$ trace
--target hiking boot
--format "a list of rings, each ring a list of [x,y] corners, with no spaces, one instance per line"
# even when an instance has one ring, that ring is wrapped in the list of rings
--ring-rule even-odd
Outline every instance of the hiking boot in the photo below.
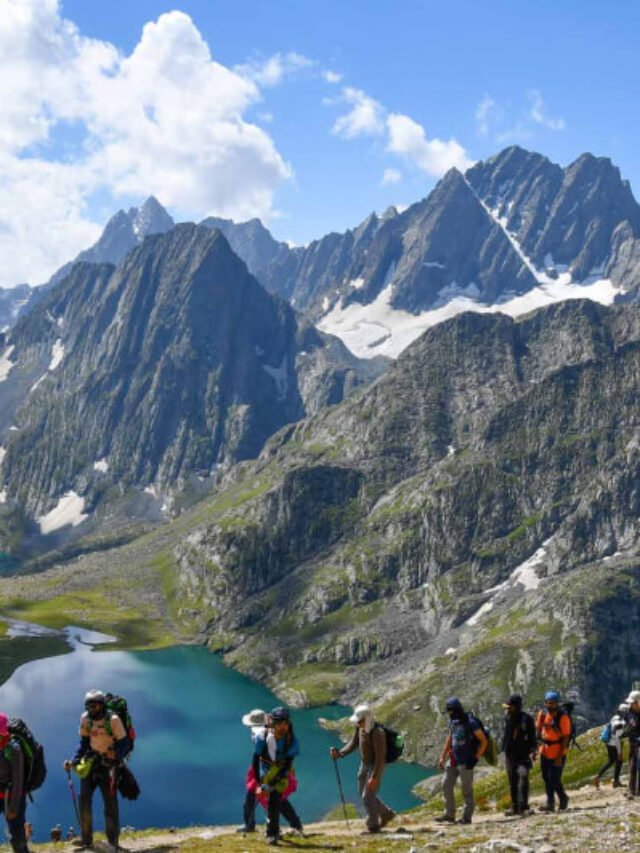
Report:
[[[600,785],[600,777],[596,776],[591,780],[593,782],[592,783],[596,789],[599,789]]]
[[[270,846],[274,846],[278,845],[279,840],[279,836],[267,836],[266,843]]]
[[[455,818],[445,814],[435,818],[435,822],[442,823],[449,823],[454,824],[455,822]]]
[[[564,811],[568,809],[569,803],[569,798],[570,797],[566,796],[560,801],[559,807],[559,811]]]
[[[465,824],[467,825],[472,824],[472,818],[470,817],[462,817],[459,822],[461,824]]]
[[[551,813],[555,812],[555,806],[552,804],[545,804],[547,805],[540,806],[539,811],[545,813]]]
[[[383,828],[391,822],[396,816],[396,812],[392,810],[384,814],[380,819],[380,828]]]
[[[253,827],[244,825],[239,827],[234,831],[237,833],[246,834],[250,833],[254,833],[256,831],[255,827]]]
[[[622,787],[622,783],[618,780],[614,780],[612,784],[612,788],[615,788]]]
[[[507,817],[513,817],[518,815],[518,810],[512,807],[507,809],[504,812],[504,816]]]
[[[298,827],[293,827],[290,829],[288,834],[292,835],[297,837],[304,838],[305,836],[304,830],[302,826]]]

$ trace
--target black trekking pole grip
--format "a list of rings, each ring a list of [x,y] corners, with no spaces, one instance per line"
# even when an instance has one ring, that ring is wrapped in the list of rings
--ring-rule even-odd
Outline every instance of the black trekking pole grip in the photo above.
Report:
[[[335,769],[340,796],[342,802],[343,808],[346,823],[348,830],[350,828],[346,805],[340,776],[337,764],[337,759],[333,758],[334,767]]]

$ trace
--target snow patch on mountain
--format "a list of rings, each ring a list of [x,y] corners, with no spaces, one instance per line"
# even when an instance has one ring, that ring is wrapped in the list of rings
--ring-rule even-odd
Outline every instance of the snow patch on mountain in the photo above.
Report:
[[[14,364],[10,359],[15,347],[12,345],[6,348],[6,349],[0,358],[0,382],[6,381],[10,372],[14,366]]]
[[[48,513],[36,519],[42,534],[46,535],[57,530],[70,525],[75,527],[88,518],[88,514],[83,513],[85,501],[83,498],[73,491],[69,491],[60,499],[55,507]]]
[[[503,313],[514,318],[553,303],[570,299],[589,299],[604,305],[611,305],[619,291],[609,279],[600,279],[582,284],[567,281],[564,275],[556,279],[550,278],[543,284],[522,295],[506,294],[505,301],[490,305],[478,302],[471,296],[473,284],[465,290],[460,289],[455,283],[444,289],[454,296],[443,305],[416,315],[400,309],[393,308],[390,303],[393,292],[392,286],[385,288],[374,301],[368,304],[352,303],[344,306],[339,302],[317,323],[320,330],[338,337],[359,358],[370,358],[379,355],[395,358],[427,329],[465,311],[474,311],[480,313]]]
[[[58,338],[54,343],[52,350],[51,361],[48,370],[51,371],[55,370],[63,360],[65,352],[64,344],[62,343],[62,339]]]
[[[94,470],[102,473],[106,473],[109,467],[108,462],[106,457],[103,458],[94,462]]]

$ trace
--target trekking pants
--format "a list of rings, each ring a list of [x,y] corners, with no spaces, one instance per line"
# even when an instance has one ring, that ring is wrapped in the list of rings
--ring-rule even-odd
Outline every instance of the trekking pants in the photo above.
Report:
[[[6,820],[10,836],[10,842],[14,853],[28,853],[28,848],[24,825],[25,821],[26,805],[26,795],[23,795],[20,800],[16,817]],[[6,813],[6,803],[7,801],[3,795],[0,799],[0,813]],[[9,792],[6,792],[6,796],[9,797]]]
[[[256,811],[256,796],[253,790],[246,792],[243,810],[244,824],[245,828],[252,830],[255,829],[256,821],[255,813]]]
[[[541,766],[541,771],[545,786],[547,799],[547,806],[551,809],[555,808],[554,794],[558,796],[560,808],[565,808],[568,801],[568,797],[562,784],[562,775],[564,767],[564,758],[560,766],[555,765],[555,759],[550,759],[543,755],[540,756]]]
[[[636,742],[637,743],[630,743],[629,768],[629,791],[633,796],[640,796],[640,770],[639,766],[640,760],[640,744]]]
[[[474,769],[463,766],[446,766],[445,771],[443,785],[443,790],[445,802],[445,812],[448,817],[455,819],[456,810],[454,790],[457,779],[460,778],[462,792],[464,803],[463,816],[463,820],[470,821],[475,809],[473,786]]]
[[[524,813],[529,807],[529,779],[530,763],[510,759],[507,755],[505,758],[505,765],[508,777],[509,783],[512,806],[514,811],[520,814]]]
[[[302,830],[302,823],[293,806],[290,802],[288,798],[282,798],[281,794],[274,790],[270,792],[269,797],[267,811],[267,822],[266,833],[267,837],[278,837],[280,832],[280,816],[281,814],[294,829]]]
[[[601,778],[610,767],[614,766],[614,782],[619,783],[622,766],[622,758],[615,746],[607,744],[606,747],[607,748],[608,760],[598,772],[597,777]]]
[[[390,818],[394,813],[392,809],[382,801],[377,792],[370,791],[368,787],[368,782],[374,774],[375,766],[361,763],[358,775],[358,789],[364,805],[367,815],[366,826],[369,831],[376,831],[379,827],[381,818],[385,817]]]
[[[111,773],[108,767],[98,764],[89,775],[81,780],[79,803],[80,803],[81,841],[88,846],[92,845],[93,837],[92,801],[96,787],[100,789],[104,805],[105,829],[108,842],[114,847],[118,847],[120,829],[119,822],[119,808],[115,775]]]

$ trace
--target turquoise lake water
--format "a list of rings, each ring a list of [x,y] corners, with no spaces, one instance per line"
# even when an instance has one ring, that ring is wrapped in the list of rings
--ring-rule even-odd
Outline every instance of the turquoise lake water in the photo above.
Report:
[[[50,828],[59,822],[65,828],[76,823],[63,760],[74,752],[78,742],[78,726],[85,690],[95,687],[122,694],[128,699],[139,738],[130,764],[143,792],[135,803],[121,801],[121,824],[138,828],[241,823],[245,773],[251,761],[252,746],[248,729],[239,722],[243,713],[255,707],[269,710],[280,703],[268,690],[224,666],[218,658],[200,647],[183,647],[136,653],[102,650],[87,644],[99,638],[84,631],[73,631],[74,653],[23,664],[0,689],[0,709],[12,716],[23,716],[45,748],[49,773],[43,788],[34,794],[35,803],[28,806],[28,817],[34,825],[36,841],[48,838]],[[318,727],[318,717],[335,719],[345,715],[345,708],[331,706],[292,712],[292,721],[302,749],[295,765],[300,787],[292,800],[304,823],[316,820],[340,803],[333,763],[328,754],[329,746],[339,743],[336,736]],[[422,767],[401,763],[387,767],[381,796],[396,810],[419,804],[410,788],[430,773]],[[355,783],[358,762],[355,754],[339,763],[346,800],[358,801]],[[96,791],[94,817],[97,829],[103,828],[101,797]]]

